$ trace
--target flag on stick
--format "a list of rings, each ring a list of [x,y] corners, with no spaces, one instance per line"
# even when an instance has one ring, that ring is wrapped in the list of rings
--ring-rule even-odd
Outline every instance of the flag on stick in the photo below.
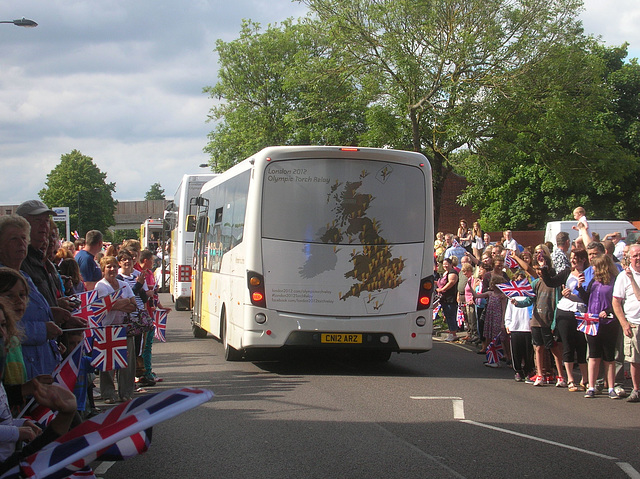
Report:
[[[534,290],[529,282],[526,278],[518,282],[512,281],[503,283],[495,285],[508,297],[520,296],[535,297]]]
[[[576,312],[575,315],[578,322],[577,326],[577,330],[582,332],[588,335],[595,336],[597,335],[600,321],[598,316],[593,314]]]
[[[115,369],[126,368],[128,364],[127,359],[127,331],[125,326],[109,326],[94,330],[94,340],[91,366],[103,371],[107,371]]]
[[[157,309],[153,311],[154,326],[155,330],[154,337],[162,342],[166,342],[166,324],[168,316],[168,310],[162,309]]]

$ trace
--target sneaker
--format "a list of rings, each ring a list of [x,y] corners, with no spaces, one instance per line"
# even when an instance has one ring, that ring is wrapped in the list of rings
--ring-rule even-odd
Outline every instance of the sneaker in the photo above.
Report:
[[[627,397],[627,393],[623,386],[619,385],[615,385],[617,386],[614,386],[614,390],[620,399],[621,398]]]
[[[604,388],[604,384],[599,382],[596,382],[595,388],[595,392],[596,394],[600,394],[602,393]]]
[[[157,385],[156,384],[156,382],[152,379],[145,377],[141,377],[138,382],[137,385],[143,388],[145,387],[149,387]]]
[[[484,366],[492,368],[498,368],[499,366],[499,364],[498,363],[494,363],[484,362]]]
[[[537,377],[536,375],[532,375],[525,378],[525,383],[528,384],[534,384]]]
[[[566,382],[562,376],[558,376],[556,379],[556,383],[555,386],[558,387],[562,388],[566,387],[567,383]]]
[[[588,388],[584,396],[586,398],[594,398],[596,394],[595,389],[591,388]]]
[[[638,390],[633,390],[627,399],[627,402],[635,403],[640,402],[640,391]]]
[[[452,334],[450,333],[445,339],[446,342],[452,342],[456,340],[456,337]]]
[[[523,382],[524,380],[524,379],[520,373],[516,371],[514,379],[517,382]]]
[[[608,397],[611,399],[621,399],[618,395],[613,388],[609,390]]]
[[[556,377],[553,375],[552,374],[544,376],[543,381],[544,379],[544,384],[554,384],[556,380]]]
[[[164,381],[163,380],[163,378],[158,376],[157,376],[155,372],[151,372],[151,376],[156,383]]]
[[[536,376],[535,380],[533,384],[535,386],[544,386],[545,382],[544,378],[541,376]]]

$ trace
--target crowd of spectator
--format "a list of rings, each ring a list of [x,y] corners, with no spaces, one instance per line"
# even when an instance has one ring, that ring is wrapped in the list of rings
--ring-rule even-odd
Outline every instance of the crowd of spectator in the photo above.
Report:
[[[510,230],[504,231],[501,240],[494,243],[476,222],[468,229],[466,220],[461,220],[456,234],[437,232],[434,255],[437,266],[436,301],[446,322],[446,342],[461,341],[477,346],[477,354],[487,355],[486,367],[496,368],[505,365],[513,368],[515,381],[541,386],[552,384],[572,392],[582,392],[587,399],[602,393],[613,399],[627,398],[627,402],[640,402],[640,244],[626,245],[618,231],[608,235],[601,241],[597,234],[591,233],[584,209],[579,207],[574,210],[576,239],[571,241],[569,232],[558,233],[556,242],[524,247],[518,243]],[[500,349],[501,361],[491,360],[488,352]],[[629,375],[632,388],[624,388]]]
[[[127,335],[128,367],[99,373],[88,365],[90,358],[83,358],[83,373],[79,374],[76,389],[72,392],[54,383],[52,375],[63,359],[82,341],[87,325],[86,319],[72,314],[78,305],[76,295],[96,289],[99,298],[122,289],[122,297],[116,300],[101,326],[128,324],[128,319],[136,315],[151,317],[155,308],[161,308],[153,271],[154,253],[141,249],[138,240],[128,240],[119,245],[105,245],[101,231],[90,230],[83,239],[61,242],[57,227],[52,218],[54,212],[38,199],[21,203],[14,215],[0,216],[0,379],[0,473],[64,433],[71,427],[99,412],[94,399],[101,399],[106,405],[128,400],[160,381],[151,368],[151,351],[153,331]],[[35,404],[51,409],[57,415],[47,426],[22,418],[26,406],[27,417],[32,398]],[[93,390],[98,379],[100,394]]]

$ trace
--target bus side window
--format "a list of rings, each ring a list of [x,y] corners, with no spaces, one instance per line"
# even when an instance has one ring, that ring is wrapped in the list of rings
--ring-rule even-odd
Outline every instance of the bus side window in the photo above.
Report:
[[[216,209],[215,214],[215,219],[214,224],[218,224],[222,222],[223,212],[223,207]]]
[[[196,219],[195,215],[189,215],[187,216],[186,225],[186,231],[189,232],[195,232],[196,228]]]

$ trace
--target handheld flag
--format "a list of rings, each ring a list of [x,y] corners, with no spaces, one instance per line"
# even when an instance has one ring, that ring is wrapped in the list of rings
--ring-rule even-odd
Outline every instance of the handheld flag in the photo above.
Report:
[[[494,337],[487,347],[486,350],[486,356],[488,364],[497,364],[502,357],[504,357],[504,351],[500,337],[500,333],[495,337]]]
[[[458,306],[457,310],[457,314],[456,318],[458,327],[462,327],[464,324],[465,317],[463,309],[461,306]]]
[[[599,326],[599,317],[593,314],[576,312],[575,315],[578,322],[577,330],[592,336],[596,336],[598,332]]]
[[[127,331],[125,326],[109,326],[94,330],[94,341],[91,366],[103,371],[107,371],[115,369],[126,368],[128,364],[127,359]]]
[[[72,315],[88,320],[92,315],[88,308],[89,305],[94,302],[98,299],[98,291],[94,290],[76,294],[69,297],[69,300],[73,302],[77,305],[76,309],[71,313]]]
[[[520,296],[535,297],[534,291],[531,285],[527,279],[522,279],[520,282],[512,281],[499,284],[495,285],[508,297]]]
[[[514,259],[512,250],[507,250],[507,252],[505,256],[505,264],[508,268],[513,269],[518,268],[519,266],[518,262]]]
[[[88,305],[88,309],[93,317],[94,321],[101,322],[106,315],[113,307],[113,303],[122,297],[123,293],[122,289],[119,289],[110,294],[96,300]]]
[[[166,342],[166,324],[168,315],[168,311],[163,309],[156,309],[153,313],[154,324],[155,332],[154,337],[162,342]]]
[[[153,425],[174,417],[211,399],[213,395],[212,391],[184,388],[173,389],[158,393],[139,397],[117,406],[108,411],[87,420],[20,463],[21,473],[28,478],[42,478],[65,477],[98,459],[110,460],[117,459],[126,459],[147,450],[150,444],[150,429]]]
[[[441,309],[441,305],[439,304],[437,304],[433,309],[433,319],[434,321],[437,317],[437,316]]]

